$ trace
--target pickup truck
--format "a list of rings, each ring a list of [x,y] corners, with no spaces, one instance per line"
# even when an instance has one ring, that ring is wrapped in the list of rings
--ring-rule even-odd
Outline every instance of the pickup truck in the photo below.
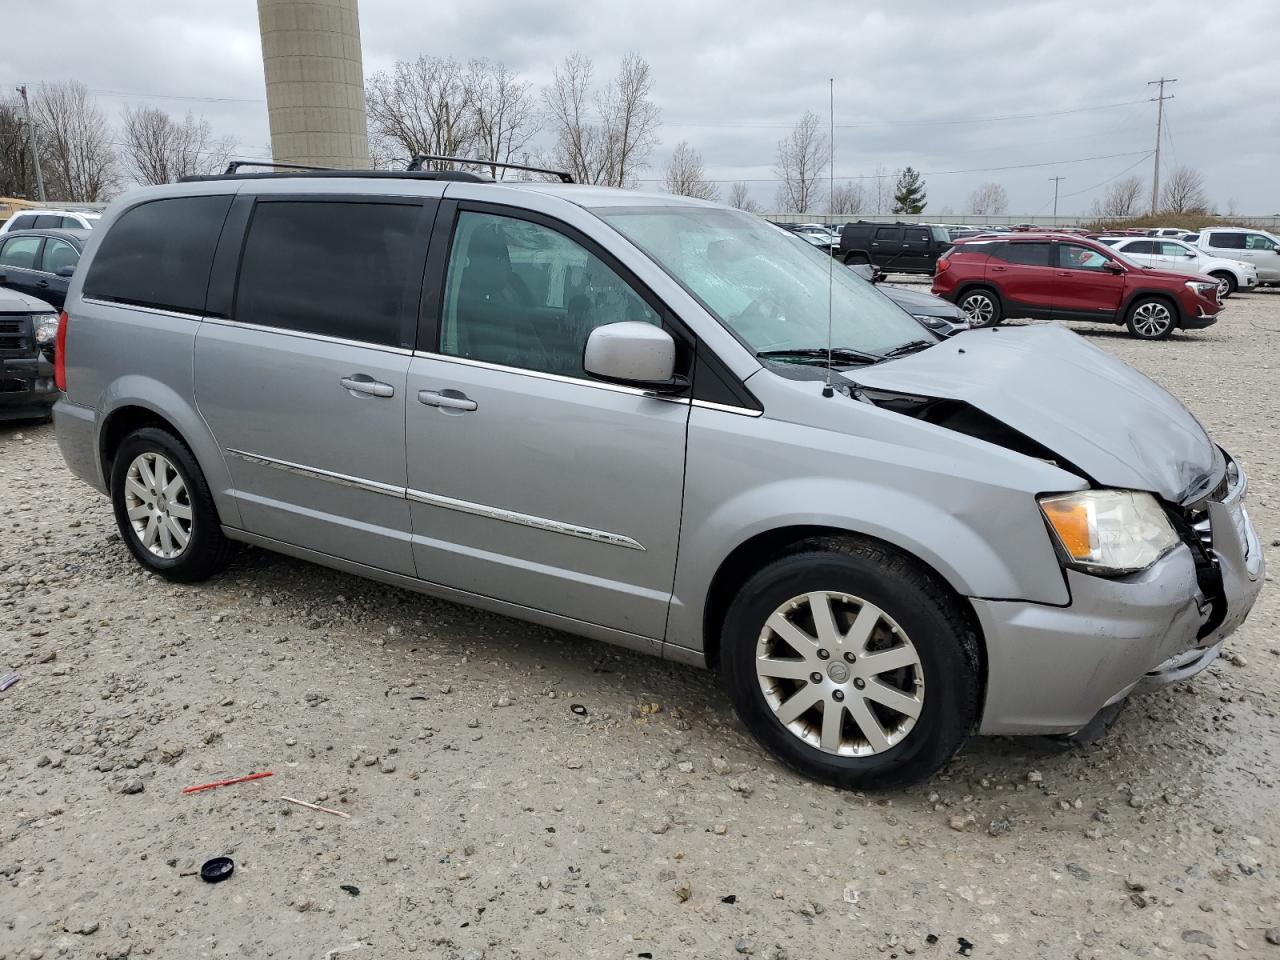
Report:
[[[0,421],[50,418],[53,405],[60,395],[54,381],[54,355],[58,316],[53,307],[41,300],[12,290],[0,288]]]

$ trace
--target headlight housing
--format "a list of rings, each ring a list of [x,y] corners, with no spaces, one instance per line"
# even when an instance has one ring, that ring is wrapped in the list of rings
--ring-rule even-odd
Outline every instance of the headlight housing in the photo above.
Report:
[[[1186,281],[1185,285],[1194,292],[1204,297],[1208,297],[1212,294],[1216,294],[1218,286],[1216,282],[1194,281]]]
[[[57,314],[34,314],[32,318],[35,340],[38,345],[47,346],[55,342],[59,318]]]
[[[913,315],[913,317],[931,329],[944,329],[949,325],[947,320],[941,317],[926,315]]]
[[[1115,490],[1091,490],[1067,494],[1039,497],[1040,508],[1061,549],[1072,566],[1091,573],[1113,576],[1140,571],[1152,565],[1180,541],[1168,517],[1154,496],[1146,492]]]

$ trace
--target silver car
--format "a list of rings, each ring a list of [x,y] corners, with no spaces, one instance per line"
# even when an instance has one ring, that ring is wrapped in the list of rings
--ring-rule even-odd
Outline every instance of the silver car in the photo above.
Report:
[[[456,172],[235,175],[133,191],[113,203],[88,245],[59,329],[57,436],[70,470],[111,499],[124,543],[143,566],[171,580],[200,581],[226,565],[236,541],[719,672],[743,723],[782,761],[818,781],[859,789],[916,781],[936,772],[971,734],[1061,734],[1076,731],[1133,692],[1200,672],[1249,612],[1264,579],[1262,552],[1245,508],[1246,475],[1177,400],[1127,366],[1058,325],[970,330],[943,341],[850,272],[834,269],[755,216],[700,201],[572,184],[500,183]]]

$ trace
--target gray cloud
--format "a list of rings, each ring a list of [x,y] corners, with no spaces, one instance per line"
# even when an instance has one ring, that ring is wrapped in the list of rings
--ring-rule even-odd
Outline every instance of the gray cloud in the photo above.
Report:
[[[1186,163],[1203,171],[1214,203],[1264,215],[1280,210],[1275,188],[1280,125],[1274,122],[1276,22],[1271,4],[1237,4],[1219,10],[1188,0],[1151,5],[1019,0],[968,5],[950,0],[916,0],[912,4],[758,0],[652,0],[644,4],[520,3],[498,0],[436,5],[410,0],[364,0],[362,30],[367,74],[419,53],[500,59],[541,86],[565,54],[577,50],[593,58],[602,81],[632,49],[652,62],[664,123],[648,176],[657,177],[670,150],[683,138],[700,150],[713,180],[749,179],[757,199],[771,201],[775,143],[808,108],[826,118],[828,76],[836,81],[836,173],[852,176],[910,164],[924,171],[968,170],[1148,151],[1154,146],[1154,112],[1146,82],[1163,74],[1179,78],[1167,110],[1166,163]],[[132,93],[178,113],[190,109],[240,140],[242,155],[266,156],[268,139],[255,6],[249,3],[210,4],[174,1],[162,7],[133,0],[64,0],[56,5],[57,44],[8,43],[0,84],[78,79],[100,93],[102,105],[114,118]],[[1141,155],[1013,170],[929,176],[929,212],[962,211],[970,190],[987,179],[1003,183],[1015,213],[1047,214],[1052,198],[1051,176],[1063,175],[1061,211],[1084,211],[1103,188],[1091,189],[1139,160]],[[49,25],[50,5],[33,0],[8,0],[4,19],[10,37],[40,36]],[[1128,102],[1136,104],[1043,117],[1044,113]],[[939,122],[1026,114],[1034,118],[983,122]],[[223,102],[159,99],[159,94],[229,99]],[[1131,171],[1150,177],[1149,160]]]

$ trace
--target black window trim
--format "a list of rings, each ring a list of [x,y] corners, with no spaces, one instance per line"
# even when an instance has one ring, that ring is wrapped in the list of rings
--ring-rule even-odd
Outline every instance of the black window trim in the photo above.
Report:
[[[229,211],[227,221],[238,233],[230,233],[225,254],[221,238],[214,256],[214,272],[219,273],[218,305],[226,311],[208,315],[222,321],[257,330],[398,353],[412,353],[423,288],[416,282],[429,255],[434,223],[439,211],[440,198],[409,195],[350,193],[272,193],[268,194],[239,194]],[[255,213],[259,204],[273,202],[357,203],[384,204],[419,207],[419,217],[414,229],[414,243],[422,248],[419,266],[409,266],[407,283],[417,287],[418,303],[410,293],[402,305],[399,321],[399,339],[395,345],[340,337],[303,330],[242,321],[236,318],[244,254]],[[215,279],[211,275],[210,292],[212,297]]]
[[[185,318],[201,318],[207,315],[208,296],[214,265],[228,218],[235,203],[235,194],[217,192],[153,197],[128,206],[113,219],[112,228],[132,212],[150,204],[168,201],[207,198],[226,198],[230,200],[218,229],[219,235],[214,244],[214,252],[211,256],[203,301],[199,310],[180,310],[170,305],[104,296],[90,292],[82,287],[82,299],[101,304],[137,308],[161,314]],[[88,265],[85,276],[86,287],[97,257],[96,252],[94,259]],[[99,251],[106,242],[105,236],[98,247]]]
[[[685,369],[678,372],[696,381],[696,360],[698,341],[693,333],[666,303],[615,256],[579,229],[557,218],[525,208],[490,202],[466,200],[446,200],[437,218],[428,265],[429,274],[424,280],[416,351],[449,359],[458,359],[441,351],[440,342],[446,276],[459,217],[463,212],[473,212],[527,221],[559,233],[585,249],[608,267],[659,315],[663,327],[677,340],[677,355],[685,359]],[[663,395],[669,398],[698,398],[696,386],[686,391]],[[604,382],[589,378],[567,377],[572,382],[598,386]],[[541,371],[529,370],[532,375]],[[524,368],[512,367],[517,372]]]

